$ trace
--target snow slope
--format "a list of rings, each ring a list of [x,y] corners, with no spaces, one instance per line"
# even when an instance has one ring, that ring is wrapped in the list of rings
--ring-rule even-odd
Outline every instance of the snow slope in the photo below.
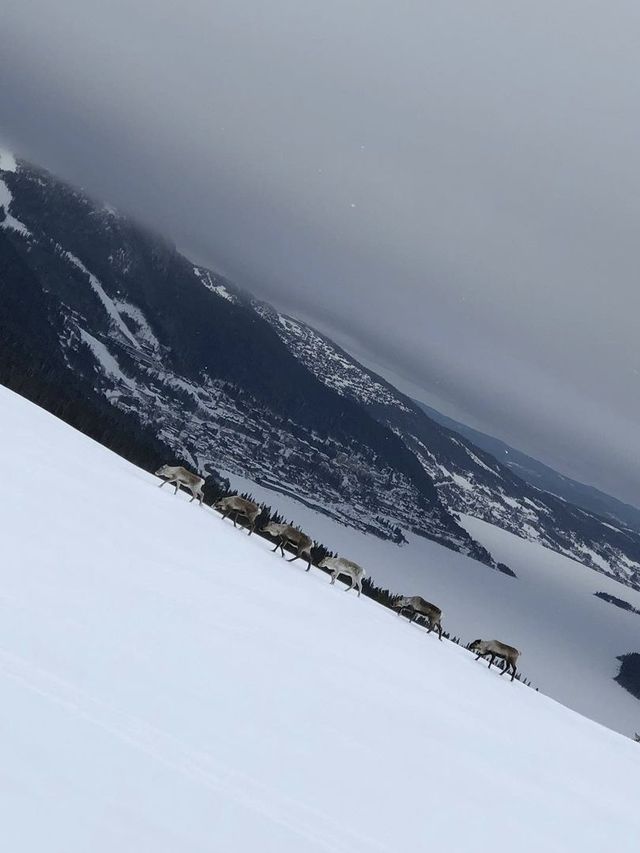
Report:
[[[292,499],[225,472],[234,487],[247,491],[296,522],[323,544],[363,564],[376,584],[399,594],[419,594],[442,607],[444,628],[467,643],[478,637],[496,637],[521,649],[520,668],[535,687],[573,709],[629,736],[640,729],[640,702],[613,680],[619,670],[618,655],[640,651],[640,616],[622,610],[593,596],[596,591],[608,592],[640,609],[640,593],[560,554],[467,515],[461,520],[472,536],[517,573],[517,580],[491,570],[479,563],[420,537],[409,535],[407,545],[399,547],[348,528]]]
[[[6,390],[0,389],[1,459],[10,487],[1,516],[4,559],[0,565],[0,820],[3,848],[14,853],[166,853],[221,850],[277,853],[425,850],[462,851],[636,851],[640,820],[635,800],[640,778],[639,746],[520,684],[509,684],[455,644],[442,643],[368,600],[346,594],[315,569],[309,574],[271,554],[265,541],[236,530],[217,515],[156,487],[157,481]]]

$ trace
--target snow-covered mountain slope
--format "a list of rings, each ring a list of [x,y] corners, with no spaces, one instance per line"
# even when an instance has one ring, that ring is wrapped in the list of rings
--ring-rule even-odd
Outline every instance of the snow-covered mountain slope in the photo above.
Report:
[[[444,504],[453,512],[471,515],[573,558],[630,586],[640,590],[640,535],[637,531],[571,504],[562,498],[531,485],[490,454],[476,446],[468,439],[428,417],[419,405],[362,365],[325,336],[303,322],[278,312],[270,306],[254,299],[254,307],[273,327],[293,353],[326,385],[345,397],[358,402],[374,417],[401,437],[433,481]]]
[[[0,320],[0,334],[27,301],[25,314],[47,317],[67,368],[83,381],[87,396],[105,397],[118,409],[138,416],[146,427],[193,466],[206,474],[221,465],[253,478],[274,483],[322,501],[328,511],[363,530],[401,539],[400,528],[417,531],[493,565],[490,554],[473,542],[440,501],[432,481],[400,438],[357,405],[326,388],[284,345],[271,327],[217,275],[194,265],[162,239],[45,172],[18,160],[11,171],[0,171],[0,306],[9,320]],[[23,322],[11,330],[15,340],[27,339],[35,351],[40,340]],[[39,356],[43,363],[57,355],[45,346]],[[24,223],[24,230],[15,228],[15,220]],[[0,347],[0,368],[6,356]]]
[[[495,572],[485,572],[475,561],[442,548],[419,537],[411,536],[401,548],[338,524],[301,503],[230,474],[232,487],[251,493],[298,524],[329,547],[352,557],[364,565],[376,584],[395,593],[422,596],[442,607],[444,628],[467,643],[478,637],[496,637],[521,649],[520,669],[536,688],[573,709],[629,736],[640,729],[640,701],[613,681],[620,669],[619,656],[640,651],[640,617],[595,596],[600,591],[640,608],[640,593],[538,544],[466,515],[462,520],[475,538],[516,571],[517,580]]]
[[[0,572],[0,794],[3,847],[15,853],[126,853],[228,850],[273,853],[391,853],[410,848],[455,851],[636,851],[640,825],[635,795],[640,782],[638,745],[516,682],[510,684],[459,647],[436,639],[367,599],[345,593],[314,568],[309,574],[270,553],[268,542],[241,532],[212,512],[157,488],[157,481],[15,395],[0,389],[3,440],[0,455],[11,489],[2,514],[4,556]],[[509,582],[497,573],[484,573],[493,580]]]
[[[356,528],[401,542],[405,534],[417,533],[507,572],[457,521],[458,512],[477,517],[578,560],[633,587],[640,588],[640,534],[533,487],[467,439],[433,421],[410,400],[308,326],[273,310],[204,267],[195,266],[164,240],[149,233],[119,213],[18,158],[2,158],[0,165],[0,372],[8,384],[13,371],[35,373],[57,360],[64,366],[54,379],[60,387],[70,371],[88,401],[107,400],[121,413],[141,420],[144,429],[205,475],[221,467],[323,506],[326,512]],[[56,345],[48,346],[30,318],[37,315],[55,336]]]
[[[606,519],[609,523],[623,528],[628,527],[640,533],[640,509],[615,498],[597,488],[575,480],[551,468],[547,465],[498,439],[451,418],[420,401],[414,402],[432,419],[453,431],[463,435],[478,447],[492,455],[522,479],[539,489],[553,494],[576,506],[587,510]]]

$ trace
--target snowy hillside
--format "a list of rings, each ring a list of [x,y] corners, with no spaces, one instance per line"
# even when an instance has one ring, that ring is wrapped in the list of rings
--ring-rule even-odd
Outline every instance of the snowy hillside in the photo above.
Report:
[[[467,515],[462,520],[474,537],[517,572],[517,580],[500,573],[487,573],[474,561],[412,535],[403,548],[362,534],[321,515],[296,501],[230,474],[233,488],[251,491],[257,498],[274,507],[336,550],[355,555],[367,568],[378,586],[403,594],[420,594],[443,609],[443,625],[454,636],[460,636],[464,642],[491,634],[510,642],[523,651],[520,663],[523,673],[541,691],[577,711],[629,736],[640,729],[640,701],[613,681],[620,668],[619,655],[640,652],[640,617],[596,597],[595,593],[604,592],[640,608],[640,594],[564,556]]]
[[[271,554],[266,541],[236,530],[216,514],[157,488],[157,481],[11,393],[0,388],[1,454],[10,489],[2,514],[4,556],[0,572],[0,710],[2,741],[0,792],[3,847],[13,853],[142,853],[191,853],[218,850],[270,853],[396,851],[412,848],[451,851],[635,851],[640,825],[635,796],[640,782],[639,745],[572,712],[534,690],[505,680],[455,645],[435,639],[367,599],[346,594],[315,569],[309,574]],[[483,572],[492,580],[516,583],[501,575]]]

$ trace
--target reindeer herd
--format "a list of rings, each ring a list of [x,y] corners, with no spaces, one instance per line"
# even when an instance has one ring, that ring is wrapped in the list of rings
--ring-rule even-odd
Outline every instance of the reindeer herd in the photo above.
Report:
[[[307,560],[307,573],[311,567],[311,550],[314,542],[309,536],[292,525],[270,521],[259,530],[276,541],[273,553],[279,549],[283,558],[285,545],[295,549],[295,554],[287,562],[292,562],[302,557]],[[437,629],[439,641],[442,641],[441,609],[419,596],[407,596],[397,599],[391,606],[400,615],[408,611],[410,623],[420,617],[426,620],[429,633]],[[472,642],[468,648],[477,655],[475,659],[489,657],[489,669],[497,659],[505,662],[501,676],[511,670],[511,682],[517,674],[516,665],[520,652],[513,647],[496,640],[478,640]],[[235,528],[239,517],[244,518],[248,524],[249,536],[254,532],[256,522],[262,509],[253,501],[235,495],[221,498],[213,505],[222,515],[223,520],[231,516]],[[154,473],[163,479],[160,488],[168,483],[175,486],[175,495],[182,485],[192,493],[191,502],[197,498],[202,507],[204,479],[181,466],[164,465]],[[325,557],[318,563],[319,567],[331,571],[331,585],[341,576],[349,577],[350,584],[345,591],[349,591],[355,587],[359,598],[362,591],[362,582],[367,572],[356,563],[343,557]]]

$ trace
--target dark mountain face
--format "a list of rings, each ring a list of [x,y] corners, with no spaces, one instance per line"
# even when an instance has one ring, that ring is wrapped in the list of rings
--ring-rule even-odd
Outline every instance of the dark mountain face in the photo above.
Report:
[[[136,464],[154,471],[173,451],[158,440],[153,430],[144,427],[135,413],[121,411],[110,404],[103,396],[93,393],[82,379],[67,367],[59,341],[62,328],[59,324],[59,303],[51,294],[43,293],[37,279],[4,231],[0,228],[0,289],[2,309],[0,313],[0,383],[21,394]]]
[[[289,347],[322,381],[343,395],[357,401],[374,417],[399,435],[432,479],[444,504],[453,512],[471,515],[564,554],[636,588],[640,588],[640,535],[635,531],[571,504],[559,497],[537,488],[519,477],[508,467],[461,435],[429,418],[419,406],[380,377],[363,367],[327,338],[305,324],[276,312],[270,306],[254,301],[257,310],[269,321]]]
[[[250,304],[208,271],[194,266],[168,243],[40,170],[20,162],[16,170],[0,172],[3,208],[0,214],[0,294],[7,325],[12,324],[2,356],[15,359],[19,347],[38,347],[42,357],[63,366],[88,396],[107,400],[120,411],[136,415],[158,440],[205,474],[212,468],[232,471],[301,496],[348,523],[381,536],[401,539],[401,530],[410,530],[493,565],[490,555],[474,541],[443,506],[430,476],[402,439],[353,400],[340,395],[316,378]]]
[[[32,351],[61,366],[89,400],[107,402],[121,414],[135,416],[157,441],[201,472],[232,471],[296,496],[358,529],[402,541],[402,531],[412,530],[497,568],[489,554],[458,524],[457,512],[472,515],[561,552],[633,586],[640,587],[640,535],[533,486],[468,439],[428,417],[420,407],[313,329],[252,298],[209,270],[195,266],[163,240],[39,170],[20,162],[16,170],[0,172],[0,287],[7,343],[0,344],[3,361],[27,359]]]

